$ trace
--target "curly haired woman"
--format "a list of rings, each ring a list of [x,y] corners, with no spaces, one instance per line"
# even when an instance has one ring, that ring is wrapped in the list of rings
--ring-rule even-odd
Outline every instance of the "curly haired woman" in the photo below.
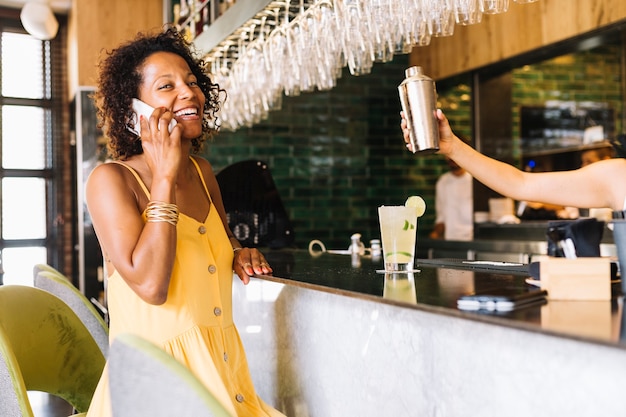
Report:
[[[143,34],[109,52],[99,65],[98,87],[95,98],[100,124],[108,140],[108,148],[113,161],[99,165],[91,173],[86,186],[87,205],[102,249],[107,275],[107,300],[110,318],[110,340],[125,332],[137,334],[160,346],[195,373],[233,416],[283,416],[257,396],[250,375],[244,350],[232,317],[232,286],[233,270],[246,285],[253,274],[272,274],[272,269],[258,249],[242,248],[228,227],[218,184],[210,163],[196,155],[201,149],[204,141],[215,133],[221,90],[206,74],[204,64],[181,34],[171,27],[157,34]],[[106,367],[87,415],[91,417],[111,416],[111,406],[108,391],[108,375]],[[131,131],[135,116],[132,105],[132,98],[138,98],[155,109],[149,117],[140,116],[140,137]],[[170,132],[168,127],[173,119],[177,122]]]

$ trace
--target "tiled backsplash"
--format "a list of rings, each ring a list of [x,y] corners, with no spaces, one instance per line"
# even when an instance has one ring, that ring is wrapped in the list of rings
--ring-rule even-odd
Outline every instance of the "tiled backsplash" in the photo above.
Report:
[[[434,191],[436,179],[448,169],[441,155],[417,156],[405,150],[401,136],[397,85],[403,80],[408,61],[408,56],[397,56],[391,63],[375,64],[371,74],[355,77],[345,71],[334,89],[327,92],[304,93],[296,97],[284,97],[282,109],[270,113],[268,119],[252,127],[232,132],[223,131],[206,147],[205,156],[212,162],[216,172],[228,165],[241,160],[258,159],[268,164],[281,197],[294,225],[297,247],[306,248],[312,239],[319,239],[329,248],[348,248],[352,233],[361,233],[366,246],[370,239],[379,237],[377,206],[403,204],[408,195],[420,195],[426,200],[427,210],[419,222],[418,236],[427,236],[435,222]],[[616,107],[617,116],[622,112],[618,69],[619,52],[612,48],[600,52],[606,57],[583,53],[567,58],[576,62],[568,64],[559,58],[513,72],[513,142],[519,144],[518,111],[520,105],[542,105],[550,99],[607,101]],[[458,83],[447,83],[445,91],[438,86],[439,104],[444,110],[456,132],[472,139],[471,106],[471,89],[462,77]],[[621,131],[621,120],[616,120],[616,128]],[[585,76],[585,82],[576,80]]]
[[[569,54],[545,61],[539,64],[525,66],[512,72],[513,94],[512,112],[513,116],[513,137],[520,137],[519,112],[521,106],[542,106],[551,101],[554,108],[557,103],[606,103],[615,113],[615,134],[623,133],[622,118],[623,106],[621,70],[621,63],[623,52],[621,47],[614,45],[606,45],[592,50]]]
[[[270,112],[268,119],[250,128],[244,128],[234,132],[223,131],[206,147],[205,154],[212,163],[216,172],[234,162],[246,159],[260,159],[268,164],[281,197],[294,225],[297,247],[306,248],[310,240],[319,239],[330,248],[348,248],[352,233],[360,233],[367,246],[370,239],[379,237],[377,206],[403,204],[408,195],[421,194],[428,204],[427,214],[420,219],[421,235],[434,220],[434,185],[444,166],[440,156],[421,157],[413,155],[404,148],[400,127],[400,106],[397,87],[403,79],[408,62],[408,56],[397,56],[392,63],[375,64],[371,74],[355,77],[345,71],[333,91],[306,93],[296,97],[284,97],[282,110]]]

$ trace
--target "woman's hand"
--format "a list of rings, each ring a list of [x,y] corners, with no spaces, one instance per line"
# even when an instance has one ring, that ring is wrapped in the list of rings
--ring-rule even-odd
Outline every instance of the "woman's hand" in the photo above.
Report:
[[[454,139],[458,139],[454,134],[451,129],[448,121],[441,109],[437,109],[435,115],[438,121],[439,133],[439,147],[440,149],[437,153],[448,155],[452,152],[452,147]],[[401,128],[403,133],[403,137],[406,144],[406,148],[413,152],[412,146],[410,142],[409,130],[407,126],[407,122],[403,111],[400,112],[401,118]]]
[[[173,116],[172,112],[163,107],[157,107],[153,112],[149,118],[140,117],[141,135],[142,147],[146,157],[146,161],[152,173],[162,175],[169,178],[175,178],[180,168],[181,157],[184,152],[181,146],[182,127],[177,124],[170,133],[168,128]]]
[[[262,253],[255,248],[243,248],[235,251],[233,262],[233,270],[240,278],[244,284],[248,284],[250,280],[250,277],[256,274],[271,275],[273,271],[268,263]]]

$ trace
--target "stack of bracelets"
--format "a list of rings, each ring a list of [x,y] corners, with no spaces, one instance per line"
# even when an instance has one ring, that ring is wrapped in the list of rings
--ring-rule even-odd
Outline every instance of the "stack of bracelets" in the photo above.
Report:
[[[179,212],[178,208],[176,204],[167,203],[159,201],[150,201],[147,205],[145,212],[146,214],[147,222],[166,222],[176,227],[178,220],[179,216]]]

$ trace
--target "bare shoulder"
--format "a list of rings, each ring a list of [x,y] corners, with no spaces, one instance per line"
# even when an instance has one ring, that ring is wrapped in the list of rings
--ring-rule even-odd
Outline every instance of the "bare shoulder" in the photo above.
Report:
[[[204,158],[196,155],[192,156],[192,157],[198,164],[201,170],[204,177],[207,178],[214,177],[215,175],[213,169],[213,168],[210,162]]]
[[[103,163],[96,166],[91,172],[88,177],[88,185],[95,182],[99,183],[103,181],[110,181],[124,176],[124,171],[128,171],[128,169],[119,164],[115,163]]]
[[[192,157],[198,164],[202,169],[208,169],[212,171],[212,166],[210,162],[206,159],[202,157],[197,155],[193,155]]]
[[[119,163],[107,162],[96,166],[89,175],[88,178],[87,186],[90,186],[90,183],[96,183],[100,186],[113,185],[120,181],[123,181],[127,187],[136,182],[132,173],[128,168]],[[127,165],[132,167],[132,163]]]
[[[128,168],[118,163],[104,163],[95,167],[89,175],[85,189],[88,199],[91,194],[98,195],[124,194],[128,194],[130,189],[132,195],[140,195],[140,186],[134,176]]]

